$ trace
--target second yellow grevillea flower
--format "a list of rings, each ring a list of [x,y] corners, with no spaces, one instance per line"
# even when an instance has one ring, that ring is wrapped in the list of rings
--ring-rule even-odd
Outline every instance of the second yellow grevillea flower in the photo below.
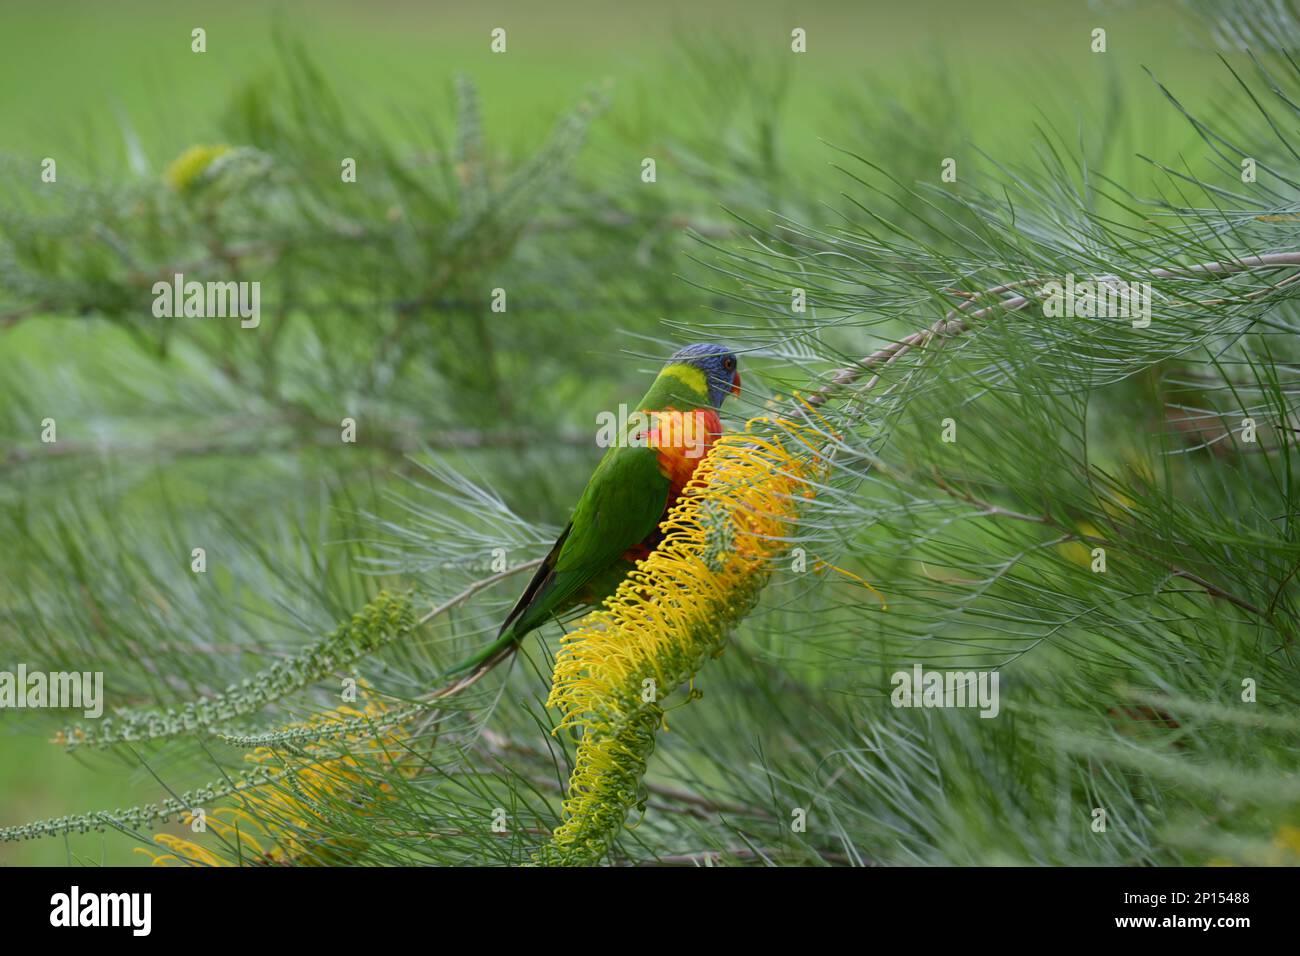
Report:
[[[356,746],[350,753],[330,753],[317,741],[305,745],[306,760],[290,761],[272,747],[257,747],[244,758],[266,772],[267,783],[237,792],[235,805],[217,808],[205,814],[204,827],[229,847],[238,847],[242,862],[278,865],[349,864],[365,846],[348,840],[317,838],[330,804],[345,800],[351,813],[365,813],[376,797],[389,797],[390,785],[371,786],[370,779],[383,769],[398,763],[406,733],[400,724],[385,720],[391,711],[377,697],[360,709],[345,705],[290,728],[331,737]],[[201,840],[160,833],[153,841],[171,852],[163,853],[138,848],[158,866],[225,866],[231,858]],[[353,729],[371,723],[384,726],[379,734],[359,732]],[[181,822],[192,826],[193,813]],[[404,775],[414,771],[399,766]]]

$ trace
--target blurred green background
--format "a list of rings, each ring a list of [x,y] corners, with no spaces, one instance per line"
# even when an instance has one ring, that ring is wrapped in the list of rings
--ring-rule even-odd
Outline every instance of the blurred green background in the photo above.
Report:
[[[1124,85],[1129,129],[1107,132],[1174,162],[1191,132],[1141,71],[1147,66],[1167,84],[1194,99],[1223,79],[1175,6],[1159,3],[1086,5],[1072,2],[767,3],[748,2],[545,3],[289,2],[24,2],[6,2],[0,36],[0,152],[28,161],[57,156],[61,178],[123,178],[130,167],[128,128],[153,175],[190,145],[217,140],[216,119],[238,89],[276,72],[275,30],[303,44],[330,79],[346,108],[401,140],[408,115],[449,109],[452,77],[464,73],[477,83],[487,135],[499,150],[526,152],[566,109],[595,90],[606,91],[611,106],[597,121],[576,166],[599,174],[625,166],[630,174],[714,92],[700,86],[675,57],[682,43],[753,48],[756,57],[783,59],[792,83],[779,123],[790,178],[823,187],[827,201],[845,187],[829,170],[832,142],[870,151],[859,110],[932,92],[937,77],[948,77],[971,143],[1011,161],[1028,159],[1032,123],[1047,121],[1071,129],[1120,82]],[[20,714],[0,712],[0,824],[154,800],[159,787],[147,772],[102,757],[68,758]],[[114,350],[122,332],[91,320],[72,330],[64,323],[26,322],[0,333],[0,377],[20,369],[85,375]],[[0,864],[141,862],[124,836],[94,835],[0,846]],[[553,522],[572,490],[562,483],[522,507]],[[681,199],[684,210],[718,214],[705,188]],[[577,380],[568,384],[575,409],[601,405]],[[489,53],[489,31],[498,26],[508,29],[508,55]],[[8,496],[24,495],[21,468],[0,472]],[[1089,31],[1099,25],[1108,29],[1108,54],[1090,53]],[[807,29],[809,53],[789,55],[790,29]],[[1112,156],[1111,174],[1145,170],[1131,155]],[[207,53],[190,53],[190,30],[199,25],[207,31]],[[934,164],[956,144],[933,144]],[[618,371],[615,382],[632,380],[632,372]]]

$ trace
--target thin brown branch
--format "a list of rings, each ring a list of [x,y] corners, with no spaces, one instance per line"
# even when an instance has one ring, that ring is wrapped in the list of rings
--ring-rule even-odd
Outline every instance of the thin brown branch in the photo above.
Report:
[[[545,558],[536,558],[475,582],[456,595],[433,608],[416,622],[420,625],[458,606],[479,592],[521,571],[537,567]],[[429,701],[442,699],[460,692],[476,683],[496,666],[513,655],[518,647],[517,643],[504,648],[482,662],[470,672],[425,695],[420,699]]]
[[[925,348],[935,338],[951,338],[969,329],[971,323],[995,311],[1016,312],[1035,301],[1026,295],[1019,294],[973,311],[968,311],[974,302],[1031,285],[1041,284],[1043,280],[1025,279],[993,286],[978,293],[952,293],[964,299],[927,329],[912,334],[888,345],[846,367],[832,373],[830,381],[805,399],[810,406],[819,407],[846,386],[854,383],[865,374],[888,366],[910,352]],[[1156,278],[1176,278],[1204,274],[1228,275],[1244,271],[1292,266],[1300,267],[1300,252],[1282,252],[1176,267],[1148,269],[1146,273]],[[880,379],[877,372],[863,389],[868,391]],[[1279,283],[1269,287],[1273,292],[1286,283]]]

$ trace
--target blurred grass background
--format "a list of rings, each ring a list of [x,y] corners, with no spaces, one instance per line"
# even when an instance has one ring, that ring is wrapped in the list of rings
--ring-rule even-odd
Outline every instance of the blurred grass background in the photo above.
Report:
[[[874,99],[904,98],[945,70],[953,76],[973,143],[1000,158],[1025,159],[1030,124],[1045,118],[1071,128],[1075,115],[1104,100],[1112,77],[1125,81],[1133,129],[1147,152],[1174,162],[1190,131],[1140,71],[1144,65],[1181,92],[1195,96],[1221,80],[1168,3],[1082,5],[1071,2],[776,3],[756,0],[702,4],[685,0],[647,4],[582,2],[450,4],[394,0],[257,3],[118,2],[10,3],[4,5],[0,47],[0,128],[5,152],[26,157],[58,156],[61,177],[115,177],[127,170],[126,120],[155,172],[192,143],[213,141],[216,116],[236,89],[274,71],[276,28],[304,44],[341,92],[346,106],[400,136],[402,116],[449,104],[452,76],[464,73],[478,83],[487,133],[499,147],[522,150],[539,139],[558,114],[593,89],[608,88],[611,101],[577,164],[605,169],[620,161],[632,171],[679,122],[689,102],[708,95],[676,70],[673,53],[683,35],[698,43],[736,41],[788,51],[791,27],[808,30],[809,54],[791,59],[791,95],[782,119],[790,160],[802,177],[825,180],[828,199],[843,187],[825,168],[833,157],[825,144],[851,140],[858,118],[846,114],[838,94],[849,91]],[[155,800],[159,786],[147,772],[99,757],[89,765],[65,755],[14,712],[0,713],[0,824]],[[108,355],[121,332],[106,325],[27,322],[0,337],[0,375],[16,367],[85,372]],[[124,836],[96,835],[0,846],[0,864],[139,863]],[[489,31],[498,25],[509,30],[508,55],[489,53]],[[1110,50],[1101,57],[1089,52],[1089,30],[1105,26]],[[206,28],[208,53],[190,53],[190,29]],[[645,142],[645,149],[624,157],[630,137]],[[573,383],[576,404],[583,405],[582,383]],[[182,498],[200,493],[177,484]]]

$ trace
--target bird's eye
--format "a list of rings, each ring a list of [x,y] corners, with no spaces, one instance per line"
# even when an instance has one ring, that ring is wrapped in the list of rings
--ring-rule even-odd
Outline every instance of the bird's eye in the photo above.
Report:
[[[734,368],[735,362],[734,358],[729,357],[724,360],[724,367],[726,370],[730,370]]]

